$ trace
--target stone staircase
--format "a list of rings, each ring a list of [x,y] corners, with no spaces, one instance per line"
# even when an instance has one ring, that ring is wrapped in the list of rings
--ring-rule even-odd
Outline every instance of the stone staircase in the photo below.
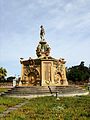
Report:
[[[21,96],[19,97],[28,96],[47,96],[50,95],[48,96],[53,95],[59,94],[58,95],[68,94],[66,95],[71,94],[75,94],[82,93],[82,94],[86,92],[86,91],[81,88],[77,86],[20,86],[22,87],[17,87],[13,88],[9,91],[3,94],[3,95],[8,96],[12,96],[10,97],[17,96]]]

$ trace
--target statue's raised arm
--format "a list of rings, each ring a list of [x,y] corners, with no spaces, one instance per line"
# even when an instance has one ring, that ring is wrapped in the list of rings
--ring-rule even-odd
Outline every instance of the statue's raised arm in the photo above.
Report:
[[[41,28],[40,32],[40,36],[41,40],[42,40],[46,39],[44,38],[45,34],[45,31],[42,25],[39,27]]]

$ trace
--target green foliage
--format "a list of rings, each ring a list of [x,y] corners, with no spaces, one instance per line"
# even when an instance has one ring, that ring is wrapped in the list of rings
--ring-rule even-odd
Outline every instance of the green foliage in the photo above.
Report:
[[[0,88],[0,93],[2,92],[6,92],[10,89],[6,88]]]
[[[7,72],[5,68],[1,67],[0,70],[0,80],[4,80],[5,78],[6,75],[7,77]]]
[[[11,76],[7,78],[7,82],[12,82],[14,78],[15,80],[15,77],[13,76]]]
[[[71,67],[72,68],[67,69],[67,76],[68,80],[72,80],[73,82],[80,81],[84,81],[89,79],[90,75],[90,69],[88,67],[84,66],[84,62],[81,62],[80,65]]]
[[[90,96],[83,96],[79,97],[62,97],[58,99],[60,100],[58,100],[54,97],[48,97],[34,98],[29,100],[29,103],[28,103],[20,108],[14,111],[9,114],[4,118],[0,119],[3,120],[89,120],[90,116]]]

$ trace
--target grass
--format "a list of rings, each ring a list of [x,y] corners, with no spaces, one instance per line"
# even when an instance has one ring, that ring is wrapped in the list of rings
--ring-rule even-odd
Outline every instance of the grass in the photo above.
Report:
[[[0,119],[1,120],[90,120],[90,96],[82,96],[78,97],[78,96],[76,97],[62,97],[58,99],[60,100],[58,100],[54,97],[48,97],[34,98],[29,100],[29,103],[14,111],[9,114],[5,117]],[[4,102],[7,103],[7,102],[8,101]],[[12,102],[11,102],[12,104],[14,103]],[[10,103],[9,104],[10,106]]]
[[[12,107],[18,104],[19,104],[19,103],[24,101],[24,99],[16,98],[2,97],[0,97],[0,113],[1,113],[6,110],[10,107]]]
[[[6,92],[10,89],[8,88],[0,88],[0,93],[2,92]]]

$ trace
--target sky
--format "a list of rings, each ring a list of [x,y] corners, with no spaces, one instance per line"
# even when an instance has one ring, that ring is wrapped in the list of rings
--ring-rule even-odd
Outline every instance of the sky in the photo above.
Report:
[[[20,58],[28,59],[29,57],[36,58],[37,58],[36,53],[36,48],[40,40],[40,26],[43,25],[45,30],[45,38],[51,48],[51,56],[58,59],[61,58],[65,58],[66,62],[66,66],[69,67],[77,65],[79,65],[81,61],[85,61],[85,66],[89,66],[90,62],[90,0],[0,0],[0,67],[6,68],[7,72],[8,72],[7,76],[17,76],[21,74],[21,69]]]

